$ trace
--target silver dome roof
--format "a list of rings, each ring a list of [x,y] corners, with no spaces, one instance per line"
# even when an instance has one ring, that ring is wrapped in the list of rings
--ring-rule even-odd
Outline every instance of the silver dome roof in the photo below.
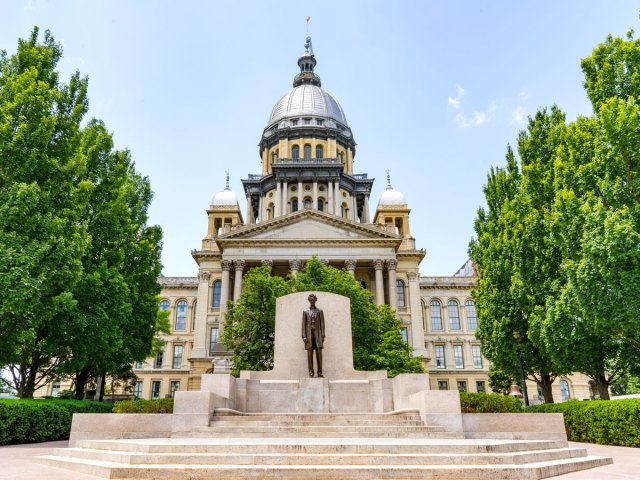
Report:
[[[346,117],[342,108],[336,100],[328,93],[318,86],[311,84],[303,84],[297,86],[281,97],[275,105],[271,113],[268,124],[270,125],[279,120],[285,118],[301,116],[314,116],[334,119],[347,127],[347,122]]]

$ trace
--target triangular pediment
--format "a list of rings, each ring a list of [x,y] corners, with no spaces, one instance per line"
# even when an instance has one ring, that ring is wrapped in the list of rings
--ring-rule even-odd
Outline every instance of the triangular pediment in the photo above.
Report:
[[[245,226],[221,236],[218,240],[222,242],[235,240],[270,241],[350,241],[385,240],[395,242],[402,240],[397,236],[370,224],[361,224],[328,214],[311,210],[305,210],[290,214],[259,224]]]

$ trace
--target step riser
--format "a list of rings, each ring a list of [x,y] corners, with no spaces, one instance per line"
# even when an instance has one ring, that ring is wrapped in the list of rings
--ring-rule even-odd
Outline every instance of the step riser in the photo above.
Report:
[[[350,422],[345,421],[340,423],[336,422],[330,423],[308,420],[300,421],[234,421],[219,420],[215,419],[209,423],[214,427],[224,427],[243,428],[248,426],[253,427],[284,426],[285,427],[316,426],[322,426],[338,428],[343,427],[359,427],[376,426],[390,428],[408,426],[414,426],[416,427],[425,426],[422,421],[408,421],[396,422],[386,421],[388,422],[369,420],[371,421],[358,422],[354,421]]]
[[[293,422],[306,421],[332,422],[351,421],[403,421],[405,420],[418,421],[422,420],[420,414],[411,414],[407,415],[401,414],[396,415],[380,414],[324,414],[266,414],[244,415],[226,415],[214,414],[213,418],[222,420],[243,422],[241,421],[289,421]]]
[[[406,467],[398,466],[370,466],[340,467],[312,466],[308,467],[248,466],[243,468],[235,466],[222,466],[159,468],[114,467],[106,474],[105,468],[61,460],[42,459],[43,463],[72,470],[114,479],[149,479],[160,480],[209,479],[214,480],[263,479],[295,479],[314,480],[318,479],[343,480],[370,478],[404,480],[431,479],[445,480],[452,479],[480,480],[513,479],[538,479],[549,473],[556,475],[604,465],[609,463],[606,459],[588,458],[565,464],[543,467],[528,467],[520,466],[476,468],[471,466],[464,468],[431,467],[411,465]]]
[[[487,445],[478,444],[414,443],[408,442],[395,444],[375,443],[314,443],[252,443],[248,441],[241,443],[226,443],[222,444],[208,443],[147,444],[122,441],[114,442],[110,441],[81,441],[78,446],[82,448],[109,451],[115,451],[135,453],[217,453],[240,454],[246,453],[275,454],[299,454],[303,453],[316,454],[446,454],[454,455],[463,454],[491,453],[495,454],[560,449],[566,448],[566,442],[557,441],[523,442],[491,444]]]
[[[317,426],[283,427],[258,427],[244,426],[242,427],[200,427],[193,430],[199,432],[226,433],[233,433],[237,436],[243,436],[244,433],[261,433],[267,437],[274,433],[294,433],[296,432],[313,434],[317,432],[336,433],[354,432],[355,433],[383,433],[391,431],[395,433],[426,433],[443,432],[443,428],[418,426],[419,427],[398,427],[394,428],[380,427],[364,427],[346,426],[339,428],[335,427]]]
[[[203,431],[181,433],[173,438],[263,438],[267,437],[272,438],[306,438],[310,437],[317,438],[394,438],[399,439],[403,438],[412,439],[435,439],[439,438],[444,439],[460,439],[465,438],[463,434],[448,432],[391,432],[387,431],[383,432],[338,432],[332,431],[326,432],[316,432],[311,430],[304,432],[296,431],[274,432],[243,432],[233,431],[225,432],[213,431],[209,432]]]
[[[397,455],[314,455],[306,454],[294,455],[260,454],[256,455],[249,452],[242,454],[204,454],[200,455],[184,454],[155,455],[116,453],[80,450],[59,450],[54,453],[58,456],[89,460],[122,463],[133,465],[166,464],[201,465],[363,465],[502,465],[531,463],[585,457],[587,450],[577,449],[555,450],[520,454],[484,455],[419,455],[407,454]]]

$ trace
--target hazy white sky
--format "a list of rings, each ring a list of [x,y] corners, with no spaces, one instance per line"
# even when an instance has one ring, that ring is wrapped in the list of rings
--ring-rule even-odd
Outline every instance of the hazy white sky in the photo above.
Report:
[[[0,48],[14,53],[18,37],[27,37],[34,25],[50,30],[66,49],[59,69],[66,80],[74,69],[90,77],[90,115],[103,119],[114,134],[117,147],[130,149],[139,171],[150,177],[155,196],[151,209],[151,221],[164,229],[163,273],[169,276],[196,275],[197,268],[190,255],[206,233],[206,209],[213,195],[224,187],[224,170],[230,170],[232,186],[245,210],[240,179],[261,171],[257,145],[273,105],[291,86],[303,48],[306,16],[311,16],[311,34],[323,87],[341,103],[358,144],[354,170],[376,178],[371,204],[373,210],[385,185],[385,170],[390,168],[393,186],[405,194],[411,208],[411,229],[419,247],[428,250],[420,269],[423,275],[451,275],[466,259],[477,208],[484,203],[482,189],[490,166],[503,164],[507,143],[516,144],[517,135],[536,108],[557,103],[571,118],[592,112],[583,89],[579,61],[609,34],[624,35],[629,28],[639,29],[637,2],[587,1],[330,1],[104,1],[4,1],[0,18]]]

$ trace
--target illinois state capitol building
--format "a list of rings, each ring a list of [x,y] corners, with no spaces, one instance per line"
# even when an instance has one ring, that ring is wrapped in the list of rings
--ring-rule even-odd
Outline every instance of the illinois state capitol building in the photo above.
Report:
[[[135,396],[148,399],[170,396],[178,389],[199,390],[201,374],[213,371],[229,371],[229,355],[219,342],[227,301],[238,299],[242,290],[242,278],[248,269],[267,263],[272,266],[272,273],[283,276],[300,270],[306,260],[315,255],[326,264],[347,269],[364,287],[372,292],[378,304],[388,303],[401,319],[403,336],[425,360],[432,389],[455,389],[474,392],[488,392],[488,362],[481,354],[480,342],[474,336],[477,318],[471,290],[475,283],[473,268],[469,262],[451,277],[421,277],[418,270],[426,251],[417,248],[410,227],[410,208],[404,195],[393,187],[387,174],[387,187],[378,200],[371,218],[370,195],[374,180],[365,173],[353,172],[356,142],[341,105],[322,88],[320,77],[315,73],[316,61],[309,37],[304,52],[297,62],[300,70],[293,80],[293,88],[276,102],[260,140],[261,172],[243,178],[245,208],[241,209],[236,195],[228,186],[215,194],[207,211],[207,230],[200,247],[191,253],[198,266],[198,277],[162,277],[161,309],[169,310],[172,329],[162,354],[135,365]],[[588,392],[576,391],[569,378],[553,384],[557,400],[578,396],[588,398]]]

